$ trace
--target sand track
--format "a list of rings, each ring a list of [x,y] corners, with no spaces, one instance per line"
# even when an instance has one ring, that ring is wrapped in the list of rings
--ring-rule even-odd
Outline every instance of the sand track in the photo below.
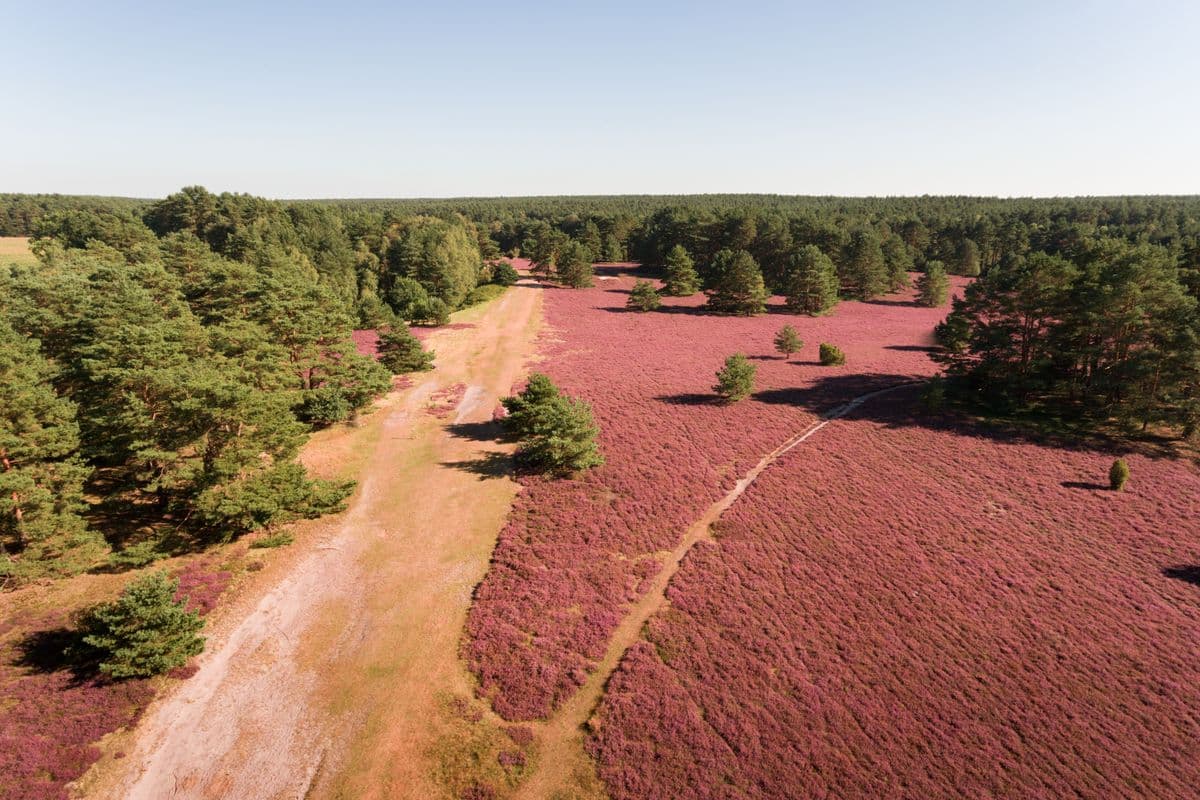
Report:
[[[489,421],[495,403],[523,373],[540,317],[541,291],[525,282],[482,309],[463,312],[474,328],[436,332],[427,341],[437,354],[436,371],[418,377],[417,386],[390,394],[364,424],[361,446],[371,448],[358,473],[359,488],[346,513],[300,526],[286,574],[272,585],[252,587],[223,615],[194,676],[154,702],[138,729],[129,755],[92,782],[94,796],[135,800],[174,798],[429,797],[434,790],[424,763],[425,725],[442,691],[469,691],[469,678],[457,655],[471,588],[481,576],[517,485],[502,476],[483,481],[464,466],[502,448],[491,442],[454,435],[448,425]],[[424,411],[432,392],[459,383],[469,386],[452,420],[439,420]]]

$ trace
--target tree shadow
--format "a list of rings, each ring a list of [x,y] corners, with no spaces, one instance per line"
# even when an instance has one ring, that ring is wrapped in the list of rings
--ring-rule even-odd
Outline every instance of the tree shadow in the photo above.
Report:
[[[915,308],[920,307],[916,301],[912,300],[900,300],[892,299],[876,298],[874,299],[859,301],[868,305],[874,305],[898,307],[908,307]]]
[[[61,626],[32,632],[26,635],[16,643],[16,658],[11,662],[15,666],[43,674],[70,671],[74,683],[81,683],[96,679],[99,675],[97,660],[82,640],[84,634],[76,629]]]
[[[1094,491],[1107,491],[1112,488],[1108,485],[1099,483],[1082,481],[1064,481],[1059,484],[1064,488]]]
[[[926,346],[920,345],[888,345],[883,348],[887,350],[906,352],[922,352],[929,353],[940,352],[942,348],[935,345]]]
[[[503,424],[498,419],[479,422],[453,423],[446,426],[447,432],[458,438],[478,442],[501,441],[509,441],[510,439]]]
[[[1165,567],[1162,570],[1162,574],[1166,577],[1186,582],[1198,587],[1200,587],[1200,565],[1192,564],[1182,564]]]
[[[1092,428],[1051,416],[1033,414],[1008,416],[988,415],[977,408],[955,404],[951,399],[938,411],[927,411],[917,402],[927,376],[898,374],[844,372],[819,378],[804,386],[764,390],[751,395],[754,401],[795,406],[824,417],[854,399],[882,389],[899,388],[879,398],[866,401],[847,414],[847,418],[873,421],[891,428],[918,427],[965,436],[980,437],[1003,443],[1032,444],[1070,451],[1104,452],[1116,456],[1132,452],[1150,458],[1178,458],[1182,456],[1176,441],[1153,435],[1131,437]],[[1069,488],[1107,490],[1107,485],[1067,481],[1061,485]]]
[[[748,355],[746,359],[757,361],[771,361],[786,360],[783,356],[775,355],[767,355]]]
[[[440,466],[447,467],[478,476],[480,480],[498,479],[518,472],[511,454],[500,451],[489,451],[478,458],[461,461],[449,462],[441,462]]]
[[[718,405],[722,404],[721,398],[715,394],[693,393],[679,393],[681,394],[665,395],[656,396],[654,399],[664,403],[675,405],[693,406]]]

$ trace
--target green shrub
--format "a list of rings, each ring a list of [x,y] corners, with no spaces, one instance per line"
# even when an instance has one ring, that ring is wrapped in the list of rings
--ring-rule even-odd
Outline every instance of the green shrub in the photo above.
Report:
[[[507,287],[515,284],[519,279],[519,274],[509,261],[501,261],[496,264],[493,269],[492,281],[494,284]]]
[[[634,285],[626,302],[628,308],[645,312],[657,310],[661,305],[660,295],[649,281],[643,280],[637,280]]]
[[[267,549],[290,545],[294,542],[294,535],[285,531],[280,531],[263,537],[252,542],[249,546],[255,549]]]
[[[99,605],[86,612],[81,621],[81,643],[74,648],[76,658],[97,663],[101,673],[117,679],[154,676],[183,665],[189,658],[202,652],[205,640],[197,635],[205,623],[197,613],[186,609],[186,603],[175,598],[179,583],[162,572],[153,572],[137,579],[127,587],[116,601]]]
[[[469,292],[462,304],[463,308],[481,304],[493,300],[503,294],[508,286],[496,283],[489,283],[478,286]]]
[[[837,346],[827,343],[821,343],[819,347],[819,360],[822,365],[827,366],[831,366],[844,365],[846,361],[845,355]]]
[[[379,362],[393,374],[402,374],[433,369],[434,352],[426,351],[420,341],[402,325],[379,331],[377,350]]]
[[[1124,459],[1117,458],[1113,463],[1110,469],[1109,474],[1110,488],[1114,491],[1121,491],[1125,486],[1130,476],[1130,471],[1128,466]]]
[[[305,391],[300,406],[296,409],[298,418],[317,427],[324,427],[348,419],[353,410],[350,402],[340,390],[332,387],[321,387]]]
[[[757,368],[750,364],[745,355],[739,353],[730,356],[726,359],[723,367],[716,373],[717,383],[713,388],[715,392],[729,402],[736,402],[750,395],[754,389]]]

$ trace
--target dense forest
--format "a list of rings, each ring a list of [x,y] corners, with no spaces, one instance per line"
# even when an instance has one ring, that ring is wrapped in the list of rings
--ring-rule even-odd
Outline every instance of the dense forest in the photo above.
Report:
[[[294,459],[309,430],[350,418],[390,386],[390,372],[423,368],[429,362],[405,335],[406,324],[440,324],[452,311],[494,295],[489,289],[516,279],[501,255],[526,255],[536,268],[570,286],[589,285],[592,261],[637,261],[664,275],[667,295],[708,291],[713,313],[760,313],[769,293],[784,294],[792,311],[827,314],[840,297],[867,300],[903,286],[916,271],[921,303],[944,304],[946,273],[977,277],[937,332],[950,383],[959,396],[1003,410],[1047,409],[1083,420],[1164,425],[1190,436],[1197,430],[1200,375],[1200,197],[1146,197],[1054,199],[784,197],[752,195],[570,197],[427,200],[277,201],[188,187],[162,200],[0,194],[0,235],[33,236],[37,265],[0,267],[0,504],[1,576],[11,583],[95,566],[144,563],[179,549],[339,507],[351,487],[312,479]],[[349,336],[355,327],[381,329],[400,357],[382,365],[356,353]],[[658,306],[647,286],[644,308]]]

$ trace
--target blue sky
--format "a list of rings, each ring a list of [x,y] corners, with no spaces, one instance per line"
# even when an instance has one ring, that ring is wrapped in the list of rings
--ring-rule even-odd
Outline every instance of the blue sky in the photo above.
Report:
[[[1200,192],[1200,3],[1189,1],[1005,2],[655,2],[189,3],[71,3],[2,1],[5,117],[0,129],[0,190],[160,196],[190,184],[277,197],[348,197],[721,192],[729,191],[859,195],[932,194],[1042,195]]]

